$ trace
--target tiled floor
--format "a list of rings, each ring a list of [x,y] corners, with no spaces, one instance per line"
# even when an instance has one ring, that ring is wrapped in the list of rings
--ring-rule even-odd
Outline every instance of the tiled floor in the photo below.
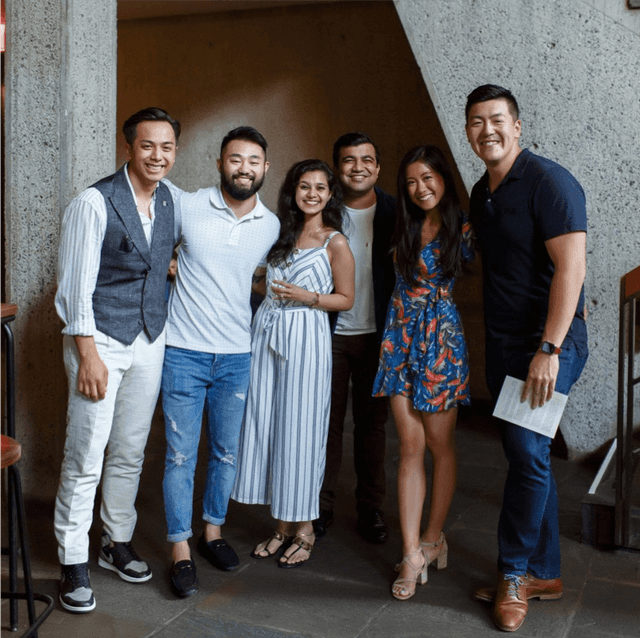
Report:
[[[310,562],[298,570],[279,570],[273,561],[255,561],[248,556],[254,544],[268,536],[272,528],[267,508],[232,504],[224,534],[241,556],[241,567],[234,573],[218,572],[196,555],[200,584],[199,593],[185,601],[173,598],[167,580],[169,556],[163,513],[161,483],[164,448],[161,419],[155,419],[139,496],[139,521],[134,541],[139,552],[150,562],[155,578],[143,585],[129,584],[97,566],[95,551],[91,561],[92,579],[98,609],[84,616],[74,616],[56,608],[39,632],[40,638],[137,638],[155,636],[162,638],[367,638],[434,637],[479,638],[500,634],[491,621],[490,606],[471,599],[474,587],[494,579],[496,550],[495,531],[506,467],[495,428],[480,406],[461,415],[458,429],[459,475],[458,487],[445,530],[450,549],[448,570],[429,570],[429,580],[410,601],[401,602],[391,598],[392,565],[401,556],[395,492],[397,445],[393,424],[389,422],[387,518],[393,533],[387,545],[365,544],[355,532],[354,483],[349,437],[346,441],[337,518],[327,537],[318,543]],[[640,553],[596,549],[580,543],[581,503],[596,469],[554,459],[560,497],[565,597],[553,602],[532,601],[528,617],[518,635],[551,638],[640,637]],[[37,590],[56,596],[58,572],[52,529],[52,502],[29,502]],[[2,601],[2,638],[14,635],[8,631],[8,608]],[[200,471],[195,510],[199,512],[203,479]],[[99,523],[91,530],[94,548],[98,543]],[[202,524],[196,520],[195,533],[200,534]]]

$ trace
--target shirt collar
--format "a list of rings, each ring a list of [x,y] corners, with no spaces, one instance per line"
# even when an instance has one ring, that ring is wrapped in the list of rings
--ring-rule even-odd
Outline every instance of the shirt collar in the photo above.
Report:
[[[226,211],[235,217],[235,215],[225,201],[221,191],[220,185],[219,184],[211,189],[210,200],[213,207],[221,211]],[[259,193],[255,193],[256,199],[255,205],[251,212],[241,218],[246,219],[250,217],[262,217],[264,214],[264,208],[259,197]]]
[[[128,161],[124,166],[124,173],[135,203],[137,209],[137,199],[136,194],[128,173]],[[152,196],[152,201],[155,197],[157,192],[157,183]]]
[[[531,152],[525,148],[519,153],[514,162],[504,181],[514,179],[518,179],[522,178],[525,169],[529,159]]]
[[[509,181],[521,179],[522,177],[529,159],[532,153],[525,147],[518,155],[508,173],[503,179],[496,190],[497,191],[501,185]],[[487,190],[489,187],[489,174],[486,170],[481,179],[483,185]]]

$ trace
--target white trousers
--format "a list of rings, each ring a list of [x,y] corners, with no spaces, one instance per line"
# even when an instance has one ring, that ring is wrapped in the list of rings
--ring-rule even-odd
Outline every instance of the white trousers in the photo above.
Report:
[[[55,506],[54,527],[59,547],[58,552],[60,563],[67,565],[87,562],[89,553],[89,530],[91,526],[96,490],[102,474],[102,494],[101,515],[104,529],[115,542],[131,541],[137,518],[135,503],[144,457],[144,452],[160,388],[165,345],[165,331],[152,344],[143,331],[129,347],[100,332],[96,332],[95,339],[98,352],[109,371],[107,390],[104,400],[95,401],[78,392],[79,355],[73,336],[64,336],[63,355],[69,386],[66,441],[60,480]]]

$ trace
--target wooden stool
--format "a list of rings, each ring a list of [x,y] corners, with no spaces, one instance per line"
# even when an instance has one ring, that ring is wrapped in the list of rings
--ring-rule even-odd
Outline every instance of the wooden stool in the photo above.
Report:
[[[8,548],[2,548],[2,553],[9,555],[9,592],[2,592],[2,598],[10,601],[9,607],[10,627],[11,631],[18,631],[18,600],[26,600],[30,626],[21,638],[33,637],[37,638],[37,630],[54,608],[54,602],[50,596],[33,592],[30,562],[30,550],[20,475],[15,463],[21,458],[21,446],[15,439],[15,368],[14,341],[10,323],[15,320],[18,310],[17,304],[1,303],[2,337],[6,368],[4,378],[6,390],[6,431],[8,436],[1,435],[1,469],[7,469],[8,503]],[[20,549],[22,555],[23,573],[26,593],[18,593],[17,588],[17,560]],[[47,603],[47,608],[37,617],[35,613],[34,600]],[[19,546],[16,537],[16,516],[20,542]]]

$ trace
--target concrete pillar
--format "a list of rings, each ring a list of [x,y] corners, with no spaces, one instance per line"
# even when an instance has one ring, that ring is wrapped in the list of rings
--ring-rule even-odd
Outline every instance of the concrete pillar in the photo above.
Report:
[[[510,88],[520,104],[523,133],[521,145],[562,164],[576,176],[587,193],[589,222],[586,292],[591,355],[583,376],[573,391],[561,425],[571,458],[578,459],[596,451],[615,436],[619,278],[640,263],[640,217],[637,204],[640,167],[637,157],[640,140],[640,102],[638,98],[638,61],[640,57],[640,12],[627,9],[623,1],[589,0],[558,0],[540,3],[533,0],[444,0],[432,3],[422,0],[395,0],[395,5],[421,70],[459,171],[469,190],[485,169],[469,148],[464,131],[464,107],[467,94],[479,84],[494,83]]]
[[[16,340],[17,392],[16,434],[23,446],[22,472],[27,491],[48,494],[55,493],[64,441],[67,385],[61,357],[61,325],[54,308],[57,254],[61,214],[75,195],[99,178],[114,171],[115,159],[116,81],[116,0],[49,0],[45,2],[28,2],[9,0],[7,6],[5,169],[5,248],[7,272],[5,299],[19,305],[19,315],[12,325]]]

